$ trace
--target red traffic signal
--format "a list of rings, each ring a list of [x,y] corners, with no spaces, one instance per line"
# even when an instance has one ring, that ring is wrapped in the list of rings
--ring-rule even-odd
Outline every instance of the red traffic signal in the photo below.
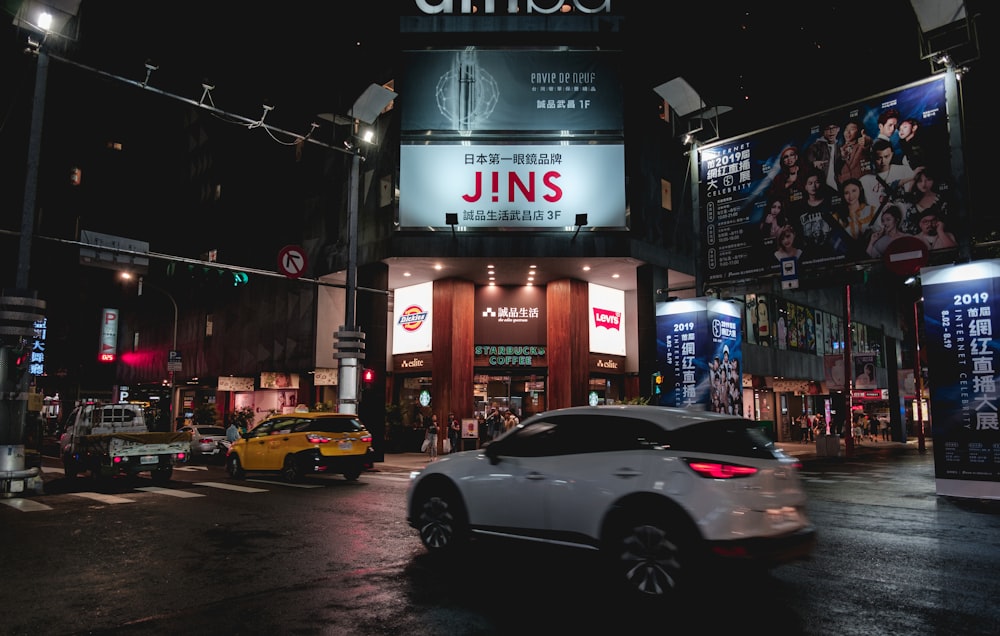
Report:
[[[365,385],[371,385],[375,379],[375,375],[373,370],[369,368],[365,368],[363,371],[362,378]]]

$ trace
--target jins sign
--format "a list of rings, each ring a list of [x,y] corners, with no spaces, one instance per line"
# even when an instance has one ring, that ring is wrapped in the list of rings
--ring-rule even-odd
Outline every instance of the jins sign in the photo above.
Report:
[[[573,228],[576,215],[586,213],[590,227],[617,228],[626,226],[625,206],[624,145],[618,144],[556,146],[540,145],[482,145],[468,146],[403,144],[400,148],[400,188],[399,215],[400,227],[445,227],[446,211],[458,213],[458,225],[468,228],[537,230]]]
[[[588,14],[611,13],[611,0],[527,0],[523,1],[517,0],[498,1],[492,0],[461,0],[457,3],[453,0],[415,0],[416,7],[425,14],[453,13],[470,14],[481,12],[486,15],[497,14],[517,14],[523,11],[529,14],[533,13],[550,14],[564,12],[564,7]]]
[[[548,171],[539,176],[532,170],[523,177],[514,172],[501,173],[497,172],[486,173],[486,178],[491,182],[490,201],[495,202],[503,201],[512,203],[518,201],[536,203],[536,177],[541,180],[544,193],[540,197],[550,203],[558,202],[562,197],[562,190],[556,182],[561,176],[559,172],[553,171]],[[474,176],[474,185],[472,193],[461,195],[466,202],[472,203],[480,201],[483,195],[483,187],[484,173],[477,171]],[[505,187],[501,189],[501,175],[505,183]]]

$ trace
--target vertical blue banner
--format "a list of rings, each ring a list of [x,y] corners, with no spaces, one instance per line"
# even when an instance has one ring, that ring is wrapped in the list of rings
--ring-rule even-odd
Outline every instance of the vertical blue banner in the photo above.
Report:
[[[982,498],[1000,498],[1000,428],[998,424],[997,377],[999,344],[994,335],[993,315],[1000,316],[1000,260],[921,269],[924,304],[923,310],[925,331],[922,347],[926,353],[930,391],[930,408],[938,494]]]
[[[707,298],[696,298],[657,304],[657,370],[663,377],[663,392],[650,402],[661,405],[691,408],[739,415],[743,414],[742,401],[741,305],[726,301]]]

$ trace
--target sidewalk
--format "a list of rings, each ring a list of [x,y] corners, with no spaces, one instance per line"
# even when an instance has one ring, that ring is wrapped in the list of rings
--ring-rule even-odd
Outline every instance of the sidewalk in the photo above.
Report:
[[[844,439],[839,439],[840,449],[839,455],[822,455],[817,453],[817,444],[813,442],[779,442],[775,445],[790,455],[798,458],[804,462],[819,460],[839,460],[854,459],[874,454],[881,451],[905,451],[909,449],[916,451],[919,447],[917,438],[913,437],[904,442],[864,441],[860,443],[855,442],[851,458],[847,457]],[[376,462],[372,472],[408,472],[424,468],[429,463],[427,453],[409,453],[386,453],[382,462]],[[925,446],[928,452],[932,449],[931,439],[928,435],[925,439]]]

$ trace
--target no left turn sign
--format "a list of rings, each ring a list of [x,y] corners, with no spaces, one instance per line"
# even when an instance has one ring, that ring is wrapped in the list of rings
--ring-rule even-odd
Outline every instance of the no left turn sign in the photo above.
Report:
[[[289,245],[280,250],[278,260],[278,265],[279,271],[287,277],[292,278],[298,278],[305,272],[307,264],[307,259],[304,250],[300,246]]]

